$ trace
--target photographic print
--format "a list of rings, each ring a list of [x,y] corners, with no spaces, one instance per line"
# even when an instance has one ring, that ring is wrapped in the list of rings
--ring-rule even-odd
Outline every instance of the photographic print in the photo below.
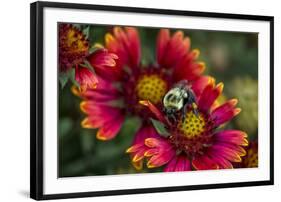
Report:
[[[273,38],[274,20],[272,16],[264,16],[138,8],[49,2],[36,2],[31,4],[31,94],[30,181],[31,197],[37,200],[127,194],[191,190],[266,185],[273,185],[273,150]]]
[[[106,25],[102,26],[70,23],[58,23],[59,43],[59,78],[60,82],[59,99],[59,177],[159,172],[193,171],[219,169],[230,169],[258,167],[258,33],[248,33],[160,28],[130,27]]]

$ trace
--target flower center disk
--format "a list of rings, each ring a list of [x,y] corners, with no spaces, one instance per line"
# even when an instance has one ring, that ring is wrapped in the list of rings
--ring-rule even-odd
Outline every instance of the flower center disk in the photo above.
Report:
[[[185,119],[183,121],[179,121],[177,128],[186,138],[191,139],[199,137],[205,130],[205,127],[206,125],[204,117],[199,113],[198,117],[194,114],[192,110],[191,110],[187,112],[186,115]]]
[[[143,75],[138,79],[137,84],[135,90],[139,100],[148,100],[154,104],[160,103],[161,102],[163,97],[167,91],[168,89],[168,87],[167,82],[158,75],[156,74],[152,74],[150,75]]]
[[[88,43],[87,42],[84,38],[82,34],[78,32],[73,29],[70,29],[67,33],[66,42],[67,46],[74,52],[80,52],[87,51],[88,47]]]
[[[205,116],[205,114],[199,112],[197,117],[192,109],[188,109],[184,119],[179,118],[174,131],[169,137],[169,141],[172,143],[179,153],[184,152],[187,156],[191,157],[198,154],[203,154],[205,151],[205,149],[212,145],[213,140],[212,139],[212,133],[213,127],[212,122],[209,121],[208,117]]]
[[[251,168],[258,167],[258,155],[257,151],[256,151],[253,149],[249,149],[248,152],[246,159],[244,161],[244,165],[245,163],[246,167]]]

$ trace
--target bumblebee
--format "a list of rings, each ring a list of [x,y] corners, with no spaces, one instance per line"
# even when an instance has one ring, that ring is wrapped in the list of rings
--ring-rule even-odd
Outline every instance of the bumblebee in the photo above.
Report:
[[[187,80],[182,80],[175,84],[165,95],[163,99],[163,111],[166,115],[169,120],[171,120],[171,119],[175,122],[176,122],[178,113],[181,113],[182,121],[184,121],[186,116],[187,111],[188,107],[192,109],[194,114],[198,117],[198,113],[197,106],[196,98],[194,93],[190,87]]]

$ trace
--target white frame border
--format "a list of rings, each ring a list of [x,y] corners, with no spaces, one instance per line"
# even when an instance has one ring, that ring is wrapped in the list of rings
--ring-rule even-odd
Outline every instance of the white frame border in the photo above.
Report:
[[[43,88],[44,97],[43,116],[43,188],[43,194],[71,193],[129,189],[197,185],[257,181],[270,180],[270,136],[269,132],[270,126],[270,110],[262,106],[270,106],[270,96],[269,92],[270,86],[270,39],[270,22],[266,21],[227,19],[208,17],[198,17],[154,14],[132,13],[122,12],[87,10],[72,9],[50,8],[43,8],[44,21],[43,46],[43,75],[44,79]],[[128,25],[152,27],[165,27],[185,29],[216,30],[228,31],[251,32],[259,33],[259,98],[259,108],[259,168],[253,169],[218,170],[175,173],[161,173],[143,174],[83,177],[63,178],[57,178],[57,109],[57,90],[57,22],[70,22],[96,24],[109,24]]]

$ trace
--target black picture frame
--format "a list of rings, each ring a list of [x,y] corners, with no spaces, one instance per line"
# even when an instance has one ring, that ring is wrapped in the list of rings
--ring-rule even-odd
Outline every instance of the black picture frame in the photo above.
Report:
[[[156,9],[113,6],[94,5],[69,3],[45,2],[35,2],[30,5],[30,10],[31,14],[30,21],[30,45],[31,49],[30,60],[31,64],[30,77],[30,135],[30,197],[37,200],[70,198],[112,195],[131,194],[179,191],[220,188],[270,185],[274,185],[274,98],[274,17],[270,16],[246,15],[208,12],[201,12],[177,10]],[[43,127],[43,107],[44,103],[43,94],[43,26],[44,20],[43,9],[47,7],[51,8],[91,10],[112,11],[118,11],[134,13],[162,14],[169,15],[190,16],[233,19],[249,20],[262,21],[266,21],[270,23],[270,53],[270,106],[268,106],[270,111],[270,180],[262,181],[231,183],[214,184],[185,186],[167,187],[161,187],[123,190],[101,191],[70,193],[61,193],[46,195],[43,192]]]

